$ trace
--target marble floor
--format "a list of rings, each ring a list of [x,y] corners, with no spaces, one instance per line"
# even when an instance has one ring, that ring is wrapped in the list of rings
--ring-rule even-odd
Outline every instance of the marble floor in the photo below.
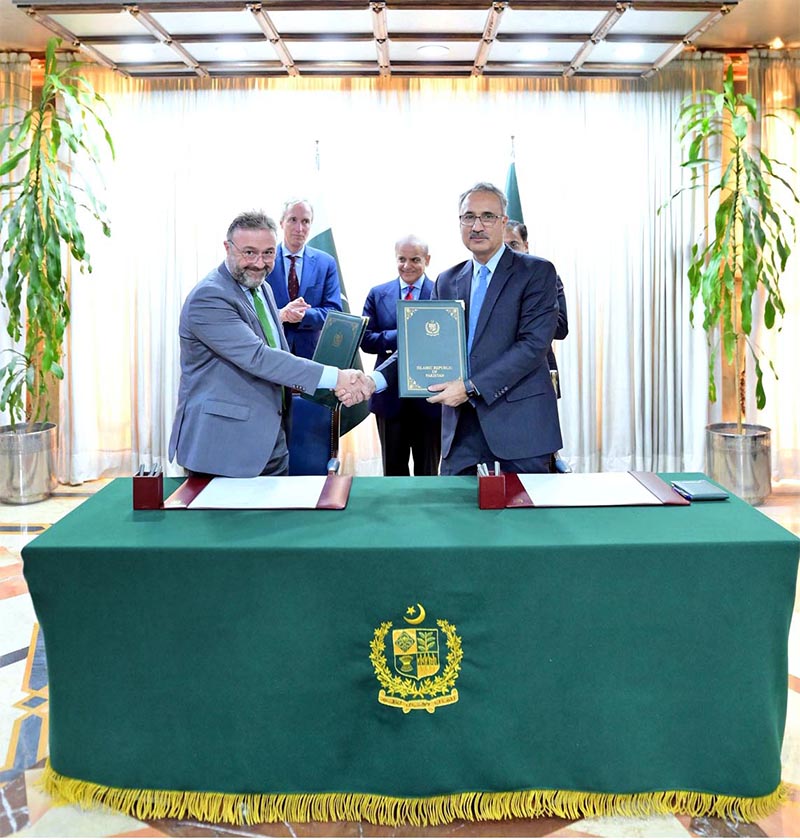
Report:
[[[783,777],[790,790],[790,800],[772,815],[754,824],[676,816],[641,818],[604,818],[573,821],[561,819],[515,820],[501,822],[457,823],[430,828],[391,828],[362,823],[267,824],[243,827],[165,820],[147,823],[110,811],[83,811],[75,806],[56,806],[37,785],[48,750],[48,688],[44,647],[22,573],[21,550],[25,544],[106,484],[102,480],[77,487],[61,487],[48,501],[19,507],[0,505],[0,836],[67,837],[161,837],[264,836],[297,837],[423,836],[430,837],[800,837],[800,593],[796,601],[790,640],[788,709],[783,751]],[[778,487],[760,511],[800,536],[800,485]]]

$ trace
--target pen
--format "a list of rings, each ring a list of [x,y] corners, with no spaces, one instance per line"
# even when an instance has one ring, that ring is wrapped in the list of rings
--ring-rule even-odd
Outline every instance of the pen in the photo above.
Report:
[[[497,476],[501,475],[500,474],[500,468],[499,461],[495,461],[494,464],[494,474]]]
[[[140,465],[137,474],[136,472],[136,476],[144,476],[145,472],[145,468],[144,463],[140,463]]]

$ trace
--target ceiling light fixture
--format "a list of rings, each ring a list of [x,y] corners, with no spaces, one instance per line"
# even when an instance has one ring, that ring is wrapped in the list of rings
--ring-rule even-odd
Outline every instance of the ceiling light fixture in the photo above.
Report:
[[[631,62],[642,57],[644,52],[644,45],[637,43],[619,43],[614,50],[615,57],[621,61],[629,61]]]
[[[424,58],[431,59],[444,57],[448,55],[450,51],[449,47],[441,44],[426,44],[418,47],[417,52]]]
[[[770,48],[774,50],[780,50],[784,48],[785,44],[783,40],[779,37],[775,37],[770,43]]]
[[[534,61],[543,59],[549,54],[549,47],[545,43],[539,42],[531,42],[520,46],[519,52],[521,60]]]

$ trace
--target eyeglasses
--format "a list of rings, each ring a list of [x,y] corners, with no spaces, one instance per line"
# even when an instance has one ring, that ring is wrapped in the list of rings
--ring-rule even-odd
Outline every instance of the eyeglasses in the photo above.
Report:
[[[478,215],[468,212],[459,216],[461,225],[465,227],[472,227],[478,219],[479,219],[484,227],[493,227],[502,217],[496,214],[489,212],[485,212]]]
[[[261,252],[251,248],[246,248],[242,249],[230,240],[227,240],[228,244],[235,248],[239,253],[245,262],[253,263],[259,260],[259,257],[265,264],[275,257],[275,249],[271,249]]]

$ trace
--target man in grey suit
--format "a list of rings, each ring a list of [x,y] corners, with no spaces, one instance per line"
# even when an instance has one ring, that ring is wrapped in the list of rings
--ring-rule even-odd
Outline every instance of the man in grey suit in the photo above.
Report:
[[[469,377],[430,387],[437,392],[428,402],[442,404],[442,475],[475,474],[477,464],[499,461],[502,471],[530,473],[550,471],[551,454],[562,447],[556,397],[550,378],[547,356],[558,322],[557,273],[551,262],[514,251],[504,245],[507,200],[503,192],[490,183],[476,183],[459,198],[459,216],[462,239],[473,258],[441,273],[437,280],[433,298],[463,300],[466,306]],[[374,372],[365,384],[357,381],[336,391],[346,405],[361,400],[376,388],[397,382],[396,355]]]
[[[273,220],[259,211],[240,214],[229,226],[225,241],[226,259],[193,288],[184,302],[179,324],[181,371],[178,401],[169,447],[169,456],[193,473],[235,477],[287,474],[289,421],[291,399],[286,388],[310,393],[319,388],[341,389],[363,375],[356,371],[342,371],[290,354],[280,323],[280,318],[271,290],[264,281],[275,262],[277,227]]]

